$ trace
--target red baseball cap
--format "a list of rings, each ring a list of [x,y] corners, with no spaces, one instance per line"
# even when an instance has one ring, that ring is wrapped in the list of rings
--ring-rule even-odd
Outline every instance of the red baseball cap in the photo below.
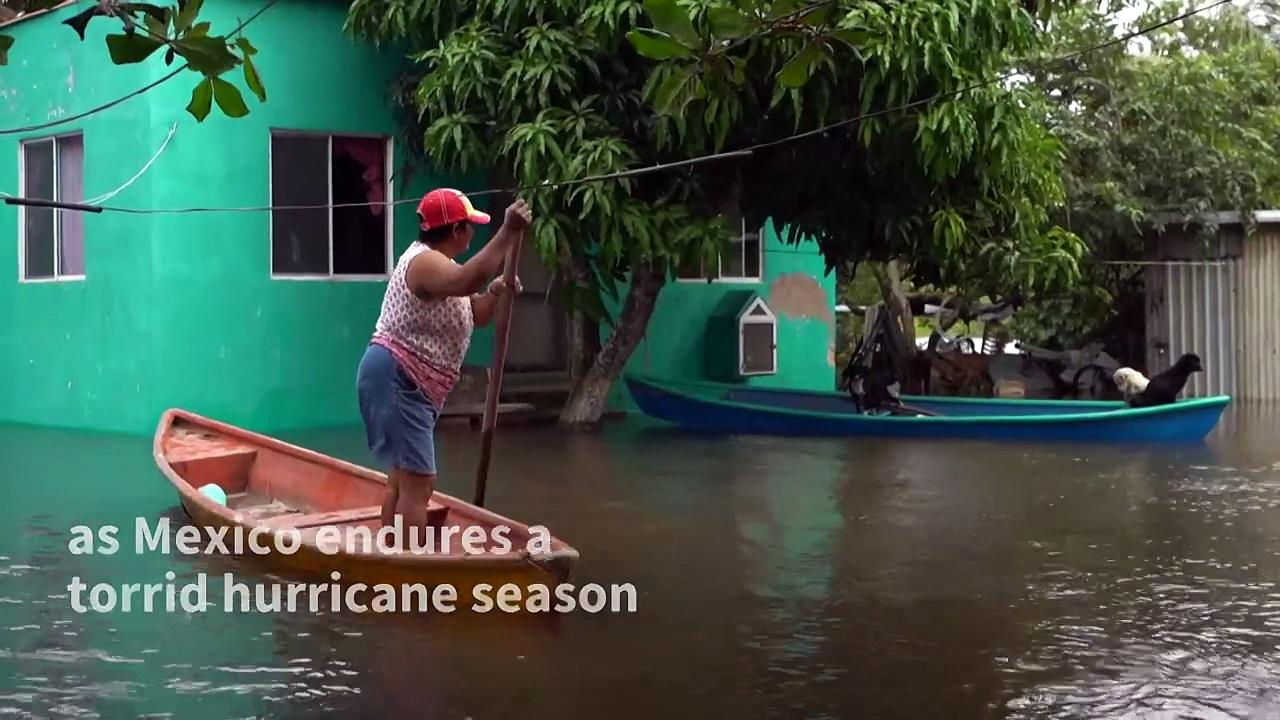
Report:
[[[420,228],[426,230],[447,226],[464,221],[484,225],[489,223],[491,219],[489,215],[476,210],[467,197],[456,189],[442,188],[427,193],[419,203],[417,211],[420,218]]]

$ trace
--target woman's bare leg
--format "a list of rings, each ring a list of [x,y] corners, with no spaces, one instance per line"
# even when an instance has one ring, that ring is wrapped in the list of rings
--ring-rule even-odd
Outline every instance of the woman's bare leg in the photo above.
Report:
[[[394,526],[394,517],[399,495],[399,475],[397,471],[393,469],[388,475],[387,487],[382,509],[381,522],[383,527]]]
[[[436,474],[423,474],[402,470],[394,470],[398,476],[395,509],[394,514],[402,517],[402,529],[404,534],[401,538],[401,547],[408,549],[416,547],[428,548],[427,535],[428,503],[434,491],[436,480]]]

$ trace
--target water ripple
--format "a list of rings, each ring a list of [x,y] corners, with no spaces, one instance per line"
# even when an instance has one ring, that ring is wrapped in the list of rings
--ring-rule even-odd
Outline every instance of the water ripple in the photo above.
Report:
[[[51,649],[44,649],[27,652],[20,652],[0,649],[0,659],[14,659],[28,661],[72,664],[90,660],[113,664],[140,664],[146,662],[142,659],[122,657],[99,650],[70,651]]]
[[[171,569],[184,579],[209,569],[207,560],[155,556],[74,557],[66,553],[65,528],[79,522],[128,524],[112,494],[129,482],[130,509],[182,523],[182,513],[161,481],[150,498],[136,479],[154,471],[149,440],[123,450],[110,439],[98,454],[64,442],[8,442],[0,454],[40,481],[17,488],[0,529],[0,669],[11,679],[0,696],[0,717],[309,717],[544,717],[571,709],[583,717],[934,718],[1280,718],[1280,565],[1280,442],[1165,449],[825,441],[633,435],[531,435],[520,440],[519,483],[500,483],[501,504],[560,525],[582,550],[586,576],[604,582],[642,581],[655,610],[643,617],[568,617],[553,629],[355,618],[338,613],[79,615],[68,609],[66,579],[77,575],[114,583],[151,582]],[[442,477],[465,478],[473,469],[470,430],[450,439]],[[237,563],[234,569],[258,582],[289,581]],[[363,453],[359,432],[332,441]],[[46,489],[69,487],[55,514]],[[618,702],[643,684],[641,701]],[[300,444],[326,450],[313,436]]]

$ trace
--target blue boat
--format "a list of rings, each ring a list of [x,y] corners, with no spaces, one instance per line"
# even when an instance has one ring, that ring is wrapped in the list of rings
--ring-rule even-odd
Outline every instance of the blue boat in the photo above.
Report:
[[[928,415],[876,415],[859,413],[848,395],[841,392],[797,391],[708,382],[668,381],[630,374],[624,379],[632,396],[644,414],[688,428],[723,433],[928,439],[968,439],[1018,441],[1119,442],[1202,442],[1219,421],[1231,398],[1227,396],[1185,399],[1169,405],[1134,409],[1119,401],[1086,401],[904,396],[901,402]]]

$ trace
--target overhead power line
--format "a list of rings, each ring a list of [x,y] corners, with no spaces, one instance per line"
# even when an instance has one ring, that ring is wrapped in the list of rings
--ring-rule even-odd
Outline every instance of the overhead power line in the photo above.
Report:
[[[938,93],[923,99],[867,113],[823,126],[816,129],[772,141],[767,141],[750,146],[746,149],[752,151],[764,149],[827,133],[834,130],[869,119],[933,103],[938,100],[958,96],[986,86],[1006,81],[1020,75],[1023,71],[1011,71],[1001,75],[971,84],[955,90]],[[1131,32],[1109,41],[1051,59],[1050,64],[1062,63],[1127,42],[1198,14],[1232,2],[1234,0],[1217,0],[1212,3],[1186,12],[1164,21]]]
[[[737,150],[711,154],[639,168],[521,187],[477,190],[466,194],[474,197],[525,192],[633,177],[710,162],[750,156],[758,151],[818,136],[866,120],[930,104],[936,101],[953,97],[1016,77],[1021,71],[1012,71],[953,90],[942,92],[917,100],[873,111],[828,124],[815,129],[756,144]],[[279,206],[221,207],[193,207],[168,209],[138,208],[63,203],[5,196],[6,204],[19,205],[25,204],[93,212],[111,212],[140,215],[267,212],[279,210],[308,210],[401,205],[419,202],[416,198],[374,202]],[[1107,41],[1052,59],[1048,63],[1062,63],[1124,43],[1212,9],[1228,4],[1234,0],[1217,0],[1211,3],[1182,13],[1166,20],[1133,31]],[[238,30],[280,0],[272,0],[241,26]]]
[[[43,123],[14,128],[0,129],[0,135],[10,135],[41,131],[78,121],[113,108],[131,99],[145,94],[171,80],[189,68],[186,63],[160,78],[130,93],[98,106],[79,113]],[[281,0],[269,0],[259,10],[238,25],[227,37],[234,36],[279,2]]]

